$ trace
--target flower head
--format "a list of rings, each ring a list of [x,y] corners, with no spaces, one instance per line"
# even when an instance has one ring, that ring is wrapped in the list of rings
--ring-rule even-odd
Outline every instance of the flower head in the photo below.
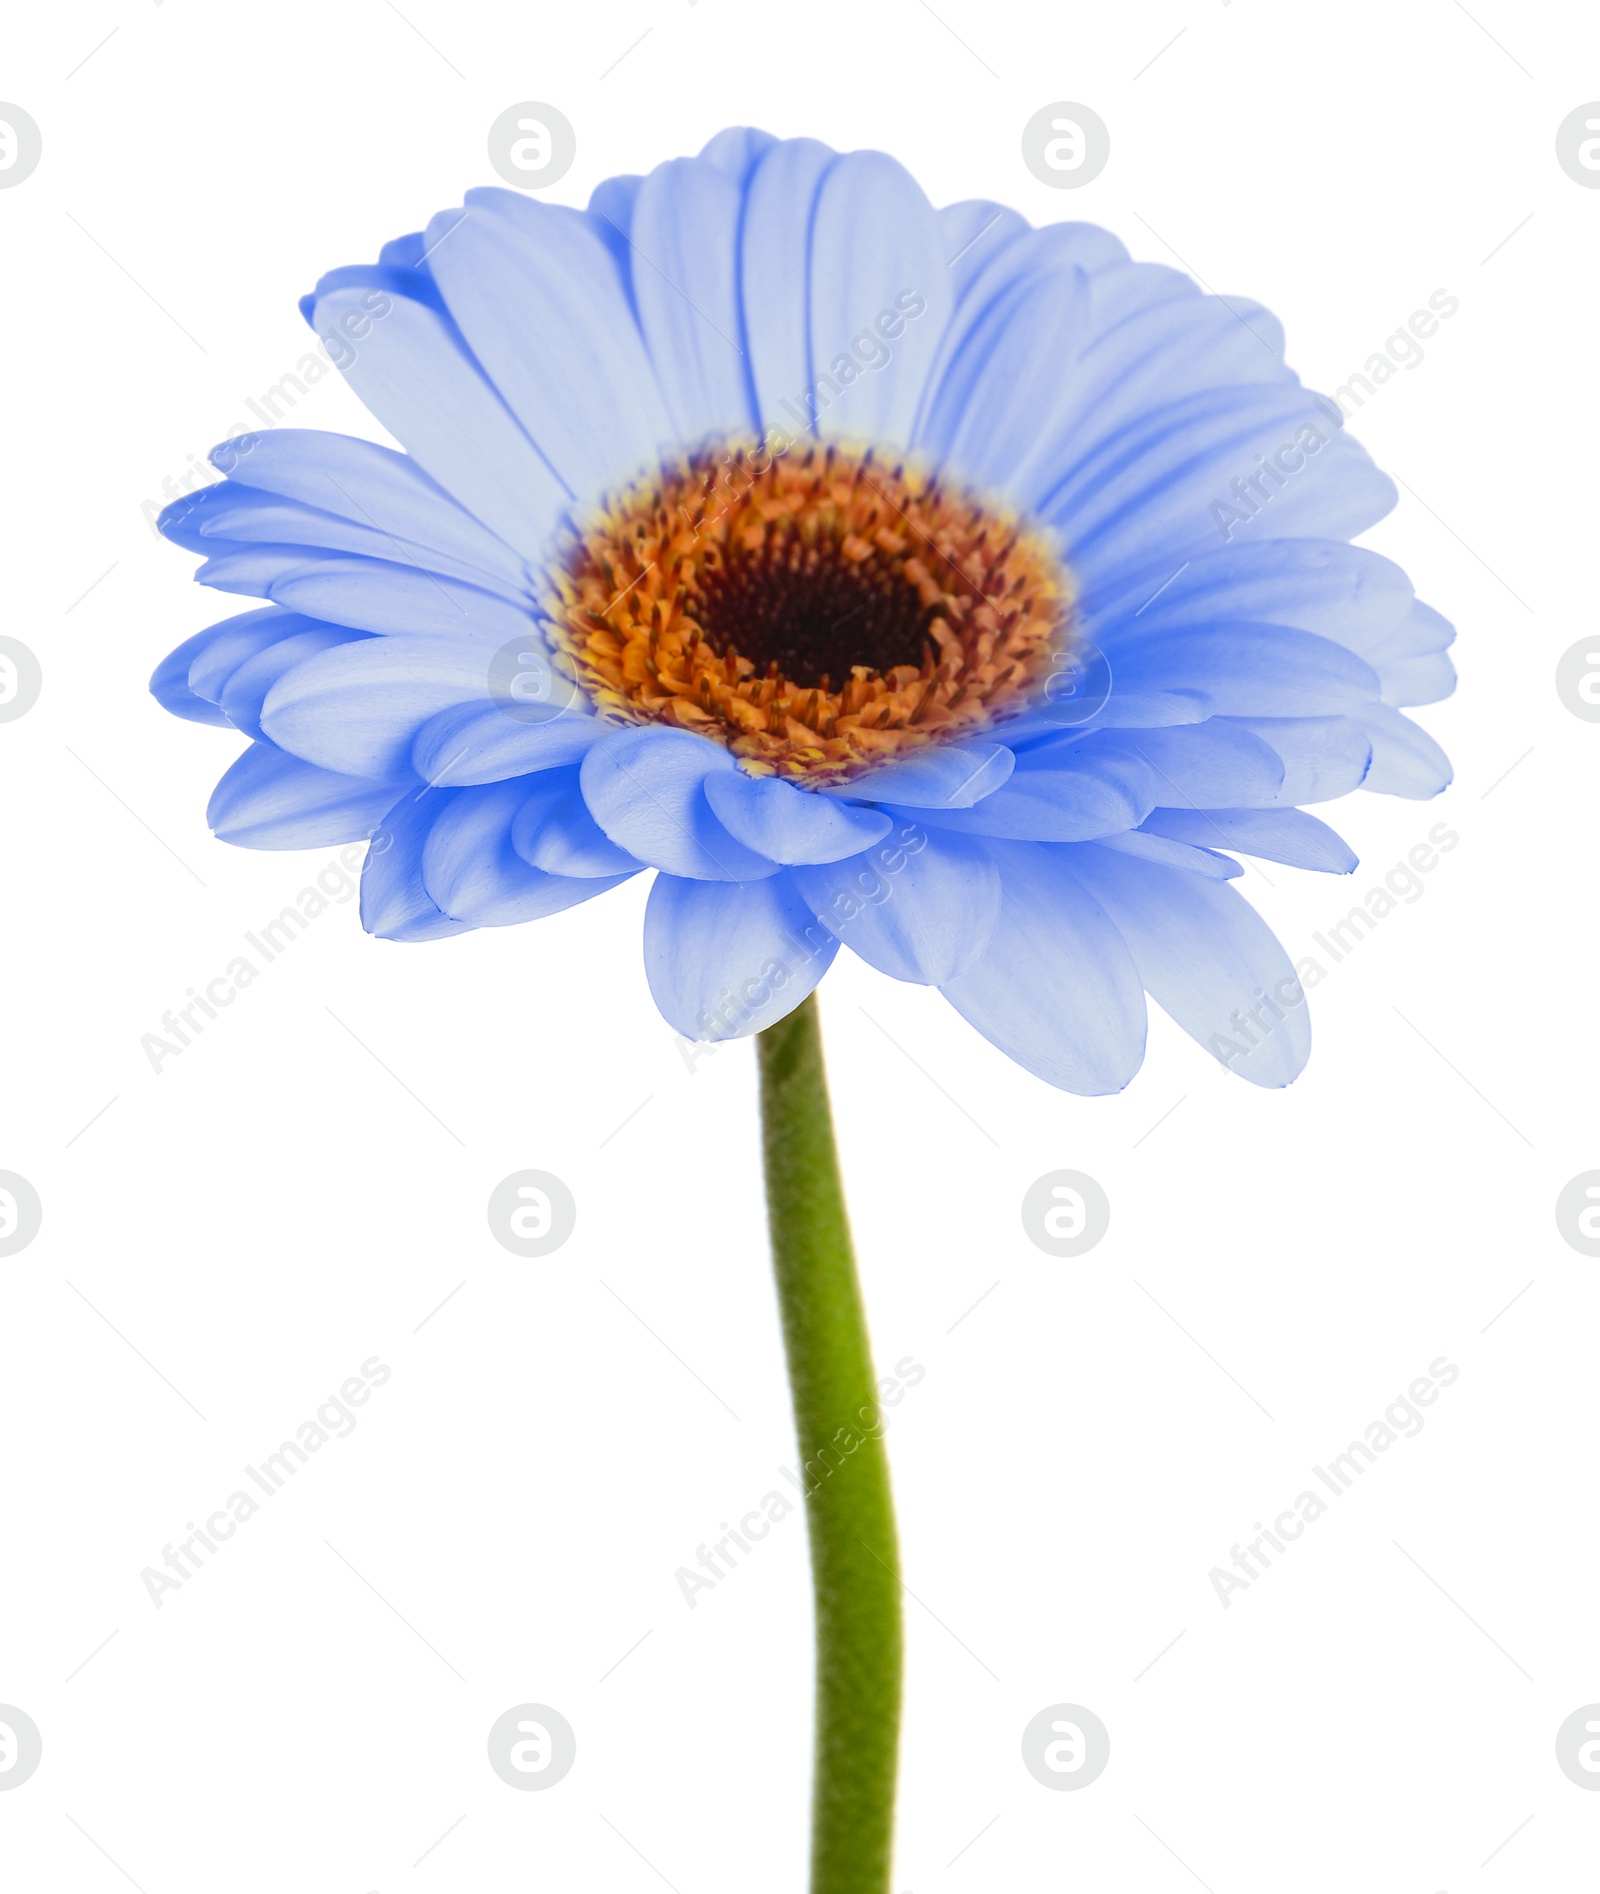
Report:
[[[776,454],[764,444],[730,453],[704,448],[642,482],[557,564],[558,601],[549,613],[550,641],[595,706],[620,721],[665,722],[725,744],[754,776],[780,775],[812,789],[843,786],[895,756],[976,733],[1024,710],[1068,635],[1068,590],[1050,551],[1032,534],[948,486],[831,443],[807,439]]]
[[[1400,709],[1448,694],[1450,629],[1387,558],[1348,543],[1394,504],[1394,488],[1283,362],[1281,331],[1260,306],[1215,297],[1083,223],[1032,229],[1012,211],[977,201],[936,210],[892,159],[736,129],[647,176],[608,179],[583,213],[485,189],[365,265],[334,270],[301,305],[331,356],[401,449],[285,427],[229,441],[212,458],[226,478],[170,506],[161,530],[206,557],[201,582],[269,601],[181,644],[151,681],[167,708],[250,737],[208,811],[223,840],[287,849],[371,837],[361,904],[369,931],[409,942],[539,918],[654,870],[643,943],[650,987],[665,1018],[688,1037],[725,1039],[770,1025],[812,991],[843,943],[891,977],[935,986],[995,1045],[1050,1083],[1086,1094],[1120,1089],[1141,1063],[1147,993],[1236,1072],[1262,1085],[1288,1083],[1310,1048],[1304,996],[1285,952],[1230,882],[1243,854],[1338,873],[1355,866],[1346,844],[1302,807],[1357,789],[1429,797],[1449,781],[1443,753]]]

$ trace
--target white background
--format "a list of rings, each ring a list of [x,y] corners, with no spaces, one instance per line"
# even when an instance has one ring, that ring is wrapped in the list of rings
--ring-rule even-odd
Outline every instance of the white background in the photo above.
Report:
[[[198,590],[140,513],[307,350],[297,295],[487,181],[486,128],[518,99],[558,104],[579,135],[562,202],[742,123],[896,153],[938,202],[991,195],[1038,221],[1085,217],[1280,314],[1307,383],[1339,384],[1441,287],[1462,307],[1354,423],[1403,496],[1371,538],[1460,629],[1458,695],[1421,714],[1458,769],[1436,805],[1357,797],[1332,815],[1364,859],[1352,883],[1270,866],[1241,884],[1298,957],[1441,819],[1460,844],[1315,992],[1312,1065],[1287,1094],[1250,1089],[1156,1016],[1144,1069],[1121,1097],[1077,1101],[1012,1068],[937,998],[840,959],[822,994],[836,1107],[878,1359],[924,1366],[889,1433],[908,1586],[909,1673],[897,1890],[1564,1890],[1592,1886],[1600,1804],[1556,1768],[1556,1726],[1600,1695],[1595,1464],[1599,1265],[1563,1243],[1552,1212],[1561,1185],[1596,1164],[1592,778],[1599,732],[1557,701],[1554,662],[1594,625],[1595,231],[1600,202],[1556,166],[1556,124],[1600,89],[1600,17],[1502,0],[1044,8],[948,1],[773,9],[709,0],[532,9],[473,0],[103,3],[12,16],[0,89],[43,126],[42,166],[0,201],[5,381],[3,628],[41,655],[43,698],[1,733],[8,917],[0,1163],[38,1186],[44,1232],[0,1267],[0,1407],[5,1419],[0,1692],[43,1729],[42,1768],[0,1803],[0,1874],[17,1890],[426,1890],[803,1888],[810,1727],[809,1591],[798,1514],[691,1612],[672,1574],[772,1488],[793,1446],[765,1245],[749,1046],[686,1063],[647,998],[637,883],[545,923],[413,947],[373,942],[336,906],[159,1077],[139,1043],[331,858],[236,852],[208,836],[203,805],[239,741],[161,713],[144,681],[171,645],[239,604]],[[158,1611],[141,1573],[375,1353],[394,1370],[358,1420]],[[1461,1378],[1277,1566],[1224,1611],[1207,1576],[1441,1354]],[[483,1209],[494,1183],[525,1165],[557,1172],[577,1196],[578,1233],[555,1258],[520,1262],[492,1241]],[[514,1794],[486,1765],[490,1722],[527,1700],[556,1705],[578,1731],[578,1766],[549,1794]],[[1042,1256],[1017,1214],[1027,1185],[1060,1166],[1091,1172],[1111,1195],[1111,1234],[1079,1262]],[[1111,1767],[1082,1794],[1045,1791],[1020,1765],[1023,1724],[1063,1699],[1091,1706],[1111,1730]],[[1047,190],[1021,163],[1021,126],[1054,99],[1084,100],[1111,126],[1111,164],[1082,191]],[[331,376],[293,420],[378,436]]]

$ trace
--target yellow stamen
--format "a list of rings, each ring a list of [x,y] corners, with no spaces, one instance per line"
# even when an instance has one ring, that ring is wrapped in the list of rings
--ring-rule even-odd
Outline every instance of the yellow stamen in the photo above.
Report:
[[[863,450],[803,441],[777,455],[765,447],[709,445],[609,501],[554,574],[546,605],[555,645],[602,713],[620,722],[663,722],[722,742],[754,775],[775,773],[817,787],[837,785],[899,754],[992,728],[1022,711],[1071,636],[1072,580],[1043,536],[952,486]]]

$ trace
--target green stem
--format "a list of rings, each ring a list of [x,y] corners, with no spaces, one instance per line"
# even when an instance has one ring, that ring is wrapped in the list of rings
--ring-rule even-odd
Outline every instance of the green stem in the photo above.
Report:
[[[887,1460],[864,1312],[853,1256],[827,1093],[816,997],[757,1037],[769,1225],[807,1503],[815,1599],[817,1662],[811,1894],[887,1894],[890,1874],[902,1662],[898,1556]]]

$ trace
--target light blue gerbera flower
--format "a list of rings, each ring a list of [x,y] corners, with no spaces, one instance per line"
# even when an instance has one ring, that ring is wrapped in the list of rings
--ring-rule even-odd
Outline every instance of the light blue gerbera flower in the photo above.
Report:
[[[1302,807],[1357,789],[1426,798],[1448,782],[1446,758],[1400,709],[1448,694],[1450,629],[1388,559],[1347,543],[1390,510],[1395,489],[1284,364],[1279,326],[1259,306],[1221,300],[1084,223],[1032,229],[1012,210],[976,201],[936,210],[890,158],[730,129],[695,157],[601,184],[584,213],[492,189],[319,284],[304,312],[361,398],[405,451],[288,427],[233,440],[212,457],[227,478],[169,507],[161,530],[206,557],[201,582],[271,602],[189,639],[154,674],[154,694],[179,716],[234,726],[253,742],[219,783],[208,813],[219,837],[248,847],[293,849],[373,836],[361,896],[368,930],[407,942],[537,918],[656,870],[645,919],[645,969],[661,1012],[688,1037],[726,1038],[767,1027],[805,999],[843,944],[892,977],[936,986],[990,1041],[1047,1082],[1084,1094],[1120,1089],[1142,1060],[1146,993],[1235,1071],[1264,1086],[1294,1079],[1309,1052],[1308,1013],[1289,958],[1237,891],[1231,851],[1336,873],[1356,865],[1343,841]]]

